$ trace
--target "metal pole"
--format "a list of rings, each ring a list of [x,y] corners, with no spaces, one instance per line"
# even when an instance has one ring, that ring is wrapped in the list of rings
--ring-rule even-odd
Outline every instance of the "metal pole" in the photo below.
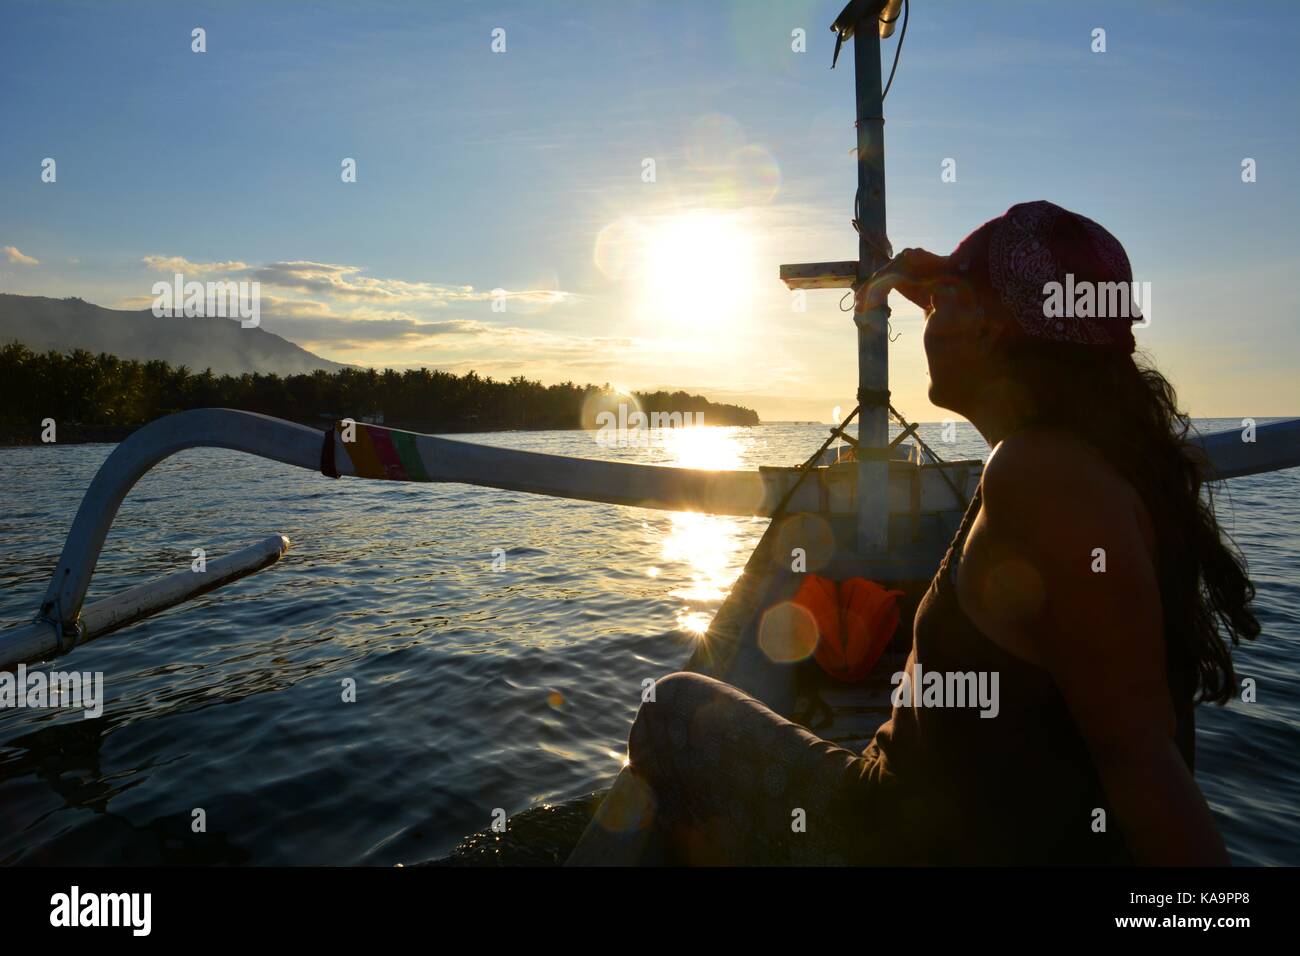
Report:
[[[888,305],[854,316],[857,327],[860,413],[857,493],[858,515],[858,551],[865,555],[882,553],[886,550],[889,509],[888,488],[888,461],[863,453],[888,447]],[[889,247],[886,230],[885,181],[880,42],[875,14],[859,21],[853,33],[856,89],[858,184],[857,218],[859,227],[858,281],[859,285],[887,261]]]

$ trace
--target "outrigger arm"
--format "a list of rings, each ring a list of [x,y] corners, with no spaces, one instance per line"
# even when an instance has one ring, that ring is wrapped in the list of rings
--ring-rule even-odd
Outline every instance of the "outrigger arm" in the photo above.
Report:
[[[146,425],[120,443],[100,468],[81,503],[36,619],[27,625],[0,631],[0,668],[61,655],[86,642],[267,567],[278,560],[290,546],[287,538],[277,534],[232,554],[206,562],[205,571],[182,571],[129,589],[83,608],[83,603],[102,547],[123,499],[140,478],[155,465],[181,450],[198,447],[227,448],[329,475],[408,481],[457,482],[552,496],[670,510],[692,510],[735,515],[767,515],[784,486],[758,471],[706,471],[573,458],[497,448],[356,423],[353,442],[342,422],[328,432],[254,413],[227,409],[198,409],[167,416]]]

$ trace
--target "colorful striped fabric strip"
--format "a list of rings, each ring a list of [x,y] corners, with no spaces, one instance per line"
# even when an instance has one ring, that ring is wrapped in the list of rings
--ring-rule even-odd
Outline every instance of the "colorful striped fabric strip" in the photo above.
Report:
[[[388,430],[368,427],[366,433],[371,442],[384,473],[383,477],[392,480],[405,480],[406,476],[401,460],[390,438]]]
[[[389,433],[407,475],[407,480],[420,481],[430,481],[429,477],[419,453],[417,442],[417,436],[413,433],[401,431],[391,431]]]
[[[426,481],[430,480],[419,454],[417,437],[414,433],[391,430],[380,426],[356,423],[353,442],[343,441],[345,426],[340,422],[335,426],[352,462],[355,475],[362,478],[407,481]]]

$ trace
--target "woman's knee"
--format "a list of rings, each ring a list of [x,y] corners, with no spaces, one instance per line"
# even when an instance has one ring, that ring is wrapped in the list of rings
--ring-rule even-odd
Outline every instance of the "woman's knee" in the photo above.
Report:
[[[648,690],[635,719],[629,735],[629,760],[633,766],[646,765],[648,756],[654,752],[674,748],[675,741],[670,739],[672,724],[682,727],[690,725],[692,715],[704,701],[716,694],[716,688],[723,685],[713,679],[689,672],[677,672],[661,678]]]
[[[662,704],[668,710],[689,708],[698,700],[716,693],[716,689],[727,686],[715,679],[691,672],[677,672],[656,680],[652,694],[643,702],[642,711],[646,704]]]

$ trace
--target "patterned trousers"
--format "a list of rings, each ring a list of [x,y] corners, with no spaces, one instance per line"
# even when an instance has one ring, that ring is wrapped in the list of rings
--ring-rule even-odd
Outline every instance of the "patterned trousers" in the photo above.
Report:
[[[893,837],[897,817],[893,778],[885,772],[874,744],[860,755],[835,745],[788,721],[733,686],[697,674],[676,673],[657,681],[654,700],[643,702],[629,737],[630,768],[651,794],[653,822],[669,863],[699,865],[894,865],[908,861]]]

